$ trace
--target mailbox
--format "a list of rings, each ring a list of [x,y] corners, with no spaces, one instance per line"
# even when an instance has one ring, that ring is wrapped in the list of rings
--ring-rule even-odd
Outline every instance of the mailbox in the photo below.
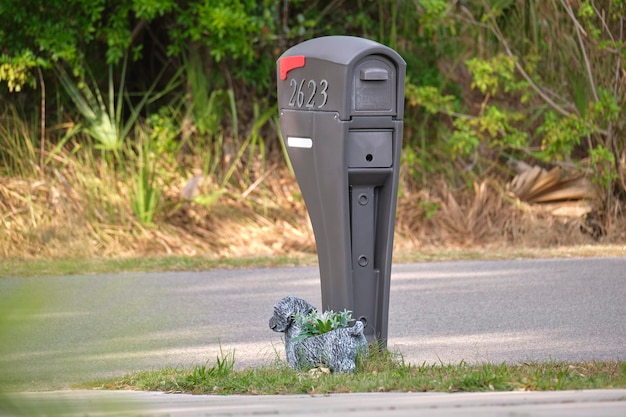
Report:
[[[367,340],[386,347],[392,253],[403,123],[405,62],[396,51],[373,41],[350,36],[327,36],[306,41],[287,50],[277,61],[278,103],[282,136],[308,211],[315,236],[319,263],[323,308],[337,310],[351,309],[355,318],[364,322]]]

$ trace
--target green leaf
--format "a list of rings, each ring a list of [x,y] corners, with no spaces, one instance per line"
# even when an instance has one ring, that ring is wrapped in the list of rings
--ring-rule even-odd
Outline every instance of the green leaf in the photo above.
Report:
[[[348,309],[335,314],[332,310],[328,310],[322,313],[314,311],[307,315],[299,313],[294,317],[296,324],[300,327],[301,331],[299,335],[293,339],[300,340],[309,337],[311,337],[326,333],[339,328],[345,328],[352,319],[351,313]]]

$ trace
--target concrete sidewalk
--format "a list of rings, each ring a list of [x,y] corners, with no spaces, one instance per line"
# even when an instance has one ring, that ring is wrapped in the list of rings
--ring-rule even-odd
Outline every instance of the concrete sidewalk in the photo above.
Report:
[[[61,391],[12,394],[8,397],[0,398],[0,416],[35,416],[39,415],[72,417],[87,416],[150,416],[169,417],[278,415],[303,417],[310,416],[322,416],[343,417],[347,416],[372,417],[430,416],[437,417],[468,416],[552,416],[575,417],[580,416],[603,417],[626,417],[626,389],[613,390],[599,390],[544,392],[446,393],[368,393],[321,395],[251,396],[208,396],[151,392],[115,391]]]

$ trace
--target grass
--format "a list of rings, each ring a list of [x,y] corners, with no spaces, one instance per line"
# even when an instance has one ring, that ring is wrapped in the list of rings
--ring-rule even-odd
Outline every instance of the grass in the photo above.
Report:
[[[97,273],[147,272],[164,271],[199,271],[220,268],[225,269],[255,267],[308,266],[317,264],[316,254],[308,253],[298,253],[291,255],[255,257],[215,257],[193,256],[167,256],[116,258],[37,259],[10,258],[0,261],[0,278],[13,277],[54,276]],[[502,259],[535,258],[607,256],[626,256],[626,245],[582,245],[547,248],[520,248],[516,247],[480,248],[441,248],[437,247],[423,248],[418,251],[399,250],[394,253],[394,263],[466,260],[487,260]]]
[[[199,271],[219,268],[224,269],[254,267],[268,267],[310,265],[315,262],[314,255],[306,256],[286,256],[235,258],[186,257],[180,256],[132,258],[118,258],[114,259],[102,258],[57,259],[52,260],[34,259],[5,259],[0,264],[0,278],[18,277],[60,276],[81,274],[102,273],[143,272],[170,271]]]
[[[435,364],[414,365],[405,363],[401,357],[391,352],[371,349],[370,355],[360,363],[353,374],[332,374],[319,367],[307,372],[292,371],[284,362],[279,361],[267,367],[238,370],[234,369],[234,354],[221,355],[213,365],[206,364],[187,369],[169,368],[158,370],[137,372],[115,380],[94,382],[80,387],[85,388],[140,390],[179,393],[230,395],[234,394],[253,395],[318,394],[362,392],[422,392],[531,391],[626,388],[626,362],[596,362],[574,363],[557,362],[508,364],[484,364],[472,365],[464,362],[455,365]]]

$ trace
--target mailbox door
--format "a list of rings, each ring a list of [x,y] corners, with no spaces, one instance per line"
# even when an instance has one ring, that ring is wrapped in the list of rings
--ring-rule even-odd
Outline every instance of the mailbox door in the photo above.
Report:
[[[397,84],[396,67],[389,59],[376,55],[372,55],[365,58],[355,65],[353,72],[352,107],[352,114],[357,115],[396,115],[397,102],[396,97]]]

